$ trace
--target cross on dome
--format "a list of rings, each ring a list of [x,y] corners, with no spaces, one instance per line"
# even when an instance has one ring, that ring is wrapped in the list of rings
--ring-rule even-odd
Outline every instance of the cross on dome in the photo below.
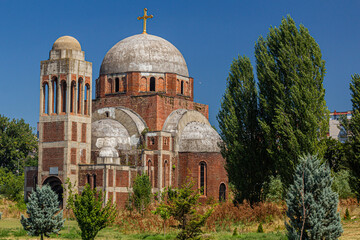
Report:
[[[147,34],[146,29],[146,22],[148,18],[153,18],[153,15],[147,15],[147,8],[144,8],[144,14],[141,18],[140,16],[136,19],[141,20],[142,18],[143,22],[143,34]]]

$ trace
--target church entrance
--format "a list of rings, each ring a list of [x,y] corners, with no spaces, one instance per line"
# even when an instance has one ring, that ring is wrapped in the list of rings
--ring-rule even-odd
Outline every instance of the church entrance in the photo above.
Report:
[[[43,184],[44,185],[48,184],[51,188],[58,196],[59,206],[62,207],[63,207],[63,189],[61,180],[59,178],[52,176],[46,179]]]

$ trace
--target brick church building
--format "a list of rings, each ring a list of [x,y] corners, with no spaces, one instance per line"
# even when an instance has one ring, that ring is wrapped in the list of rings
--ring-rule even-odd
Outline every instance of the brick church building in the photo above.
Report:
[[[101,65],[99,77],[95,82],[95,98],[92,97],[92,63],[85,60],[85,54],[77,40],[69,36],[64,36],[57,39],[50,50],[49,59],[41,62],[40,85],[39,142],[39,167],[27,167],[25,175],[25,196],[28,196],[36,184],[40,185],[49,184],[59,195],[59,200],[66,196],[63,186],[68,178],[80,191],[87,183],[105,192],[106,197],[120,206],[124,206],[132,189],[132,183],[138,174],[148,174],[153,188],[152,192],[157,192],[169,186],[180,187],[187,177],[191,177],[201,192],[201,201],[211,198],[217,200],[226,198],[228,193],[228,179],[218,145],[220,138],[218,134],[211,126],[208,120],[208,106],[194,102],[194,79],[190,77],[184,57],[176,47],[161,37],[146,34],[145,27],[143,34],[135,35],[122,40],[113,46],[106,54]]]

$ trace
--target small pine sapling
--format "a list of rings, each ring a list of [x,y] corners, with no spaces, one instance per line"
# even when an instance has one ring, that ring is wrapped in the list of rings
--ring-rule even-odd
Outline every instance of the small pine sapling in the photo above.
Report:
[[[263,227],[261,221],[257,229],[257,233],[264,233]]]
[[[160,215],[160,216],[163,220],[163,233],[165,237],[166,229],[166,222],[170,217],[170,212],[169,212],[166,204],[167,200],[166,196],[168,191],[170,187],[161,193],[161,197],[160,200],[161,204],[157,207],[155,211],[153,211],[153,214]]]
[[[324,164],[320,165],[320,161],[317,156],[307,155],[300,158],[300,162],[296,169],[294,177],[294,183],[289,187],[286,202],[288,208],[286,213],[290,223],[285,222],[288,238],[290,240],[294,239],[299,240],[307,239],[311,240],[320,239],[338,239],[343,231],[341,223],[340,215],[337,211],[338,201],[338,195],[331,188],[332,180],[329,167]]]
[[[344,220],[350,220],[350,214],[348,208],[346,208],[345,215],[344,216]]]
[[[21,223],[24,229],[32,236],[40,236],[42,240],[44,236],[48,237],[52,233],[58,233],[62,228],[64,223],[62,210],[60,211],[59,205],[58,196],[51,188],[50,186],[46,185],[41,188],[37,186],[35,191],[30,195],[27,205],[27,213],[30,217],[26,218],[21,214]]]
[[[150,180],[148,175],[144,174],[142,175],[138,175],[135,179],[133,185],[133,192],[131,196],[131,199],[134,206],[138,211],[139,213],[143,214],[148,207],[151,202],[152,195],[151,190],[152,189]]]
[[[233,231],[232,237],[233,236],[238,236],[237,229],[237,227],[235,227]]]
[[[95,238],[99,231],[106,227],[114,221],[116,216],[116,209],[110,200],[104,205],[104,195],[101,190],[91,189],[90,185],[86,184],[82,193],[80,194],[74,193],[73,187],[70,181],[67,181],[69,192],[69,197],[67,202],[74,214],[77,222],[81,231],[81,238],[84,240],[92,240]]]
[[[206,221],[213,211],[212,207],[203,214],[199,214],[196,209],[199,204],[198,200],[200,195],[193,190],[194,182],[188,181],[179,189],[175,189],[169,188],[165,191],[166,196],[164,201],[162,201],[158,208],[165,212],[167,212],[169,216],[173,217],[179,224],[175,227],[180,229],[180,231],[176,237],[176,238],[181,240],[190,239],[199,239],[202,232],[201,228],[204,226]]]

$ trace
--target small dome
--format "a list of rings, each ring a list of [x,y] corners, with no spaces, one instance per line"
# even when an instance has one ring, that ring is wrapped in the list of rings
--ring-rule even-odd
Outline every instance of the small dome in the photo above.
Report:
[[[81,46],[79,42],[74,38],[70,36],[63,36],[59,38],[53,43],[52,50],[69,49],[74,50],[81,51]]]
[[[184,76],[188,76],[188,69],[184,58],[177,48],[165,39],[153,35],[145,34],[138,34],[122,40],[112,47],[105,56],[102,63],[100,71],[100,75],[107,74],[112,74],[130,72],[145,72],[168,73],[175,73]]]

